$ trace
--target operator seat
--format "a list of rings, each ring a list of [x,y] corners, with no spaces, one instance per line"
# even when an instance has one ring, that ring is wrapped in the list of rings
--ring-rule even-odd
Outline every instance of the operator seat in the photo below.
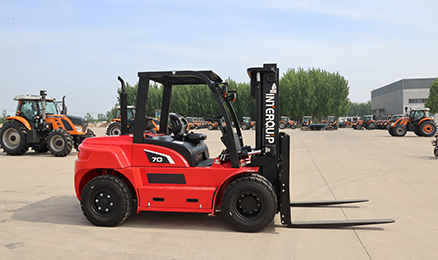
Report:
[[[172,126],[172,132],[174,135],[174,139],[178,141],[185,141],[193,143],[197,143],[206,139],[208,135],[197,133],[187,133],[188,123],[187,119],[180,115],[178,115],[174,113],[170,113],[169,115],[171,124]]]

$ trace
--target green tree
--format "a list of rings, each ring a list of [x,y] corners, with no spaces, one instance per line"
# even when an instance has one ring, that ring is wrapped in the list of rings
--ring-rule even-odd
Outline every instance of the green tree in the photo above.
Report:
[[[349,98],[348,100],[349,90],[348,81],[337,72],[331,73],[324,70],[314,68],[306,70],[302,68],[296,69],[288,69],[280,80],[280,111],[281,115],[290,115],[293,120],[300,120],[304,115],[309,115],[317,119],[331,115],[343,115],[348,111],[349,105]]]
[[[438,113],[438,78],[436,79],[435,79],[431,86],[429,91],[429,95],[427,100],[425,104],[425,107],[429,108],[431,113],[436,114],[434,113]]]
[[[366,103],[350,102],[350,107],[348,111],[347,116],[356,116],[367,115],[371,114],[371,101],[367,101]]]
[[[2,111],[2,116],[0,118],[0,124],[3,124],[5,121],[6,116],[7,118],[7,111],[5,110]]]
[[[84,117],[86,119],[87,119],[89,123],[93,123],[94,121],[94,119],[92,115],[91,115],[88,111]]]

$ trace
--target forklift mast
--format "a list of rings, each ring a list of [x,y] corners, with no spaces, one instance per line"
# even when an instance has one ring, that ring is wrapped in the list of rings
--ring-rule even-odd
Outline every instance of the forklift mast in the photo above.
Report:
[[[279,191],[279,183],[277,171],[281,166],[282,160],[280,157],[280,139],[278,121],[279,123],[279,90],[278,86],[279,80],[279,70],[276,64],[264,64],[263,67],[248,68],[247,72],[251,80],[251,96],[256,100],[256,146],[255,150],[261,150],[261,153],[252,157],[252,166],[256,166],[260,167],[260,173],[268,179],[273,185],[275,190]]]

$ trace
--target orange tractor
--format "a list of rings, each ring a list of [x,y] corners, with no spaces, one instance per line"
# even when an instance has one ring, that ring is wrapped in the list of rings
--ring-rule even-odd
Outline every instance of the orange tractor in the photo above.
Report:
[[[282,129],[287,128],[285,127],[290,127],[291,129],[295,129],[297,126],[297,122],[292,120],[287,116],[281,116],[279,124],[279,128]]]
[[[377,125],[373,115],[363,115],[360,120],[353,124],[353,129],[360,130],[364,128],[371,130],[376,129]]]
[[[121,122],[121,118],[120,105],[118,108],[116,118],[112,119],[111,120],[112,123],[107,126],[106,135],[121,135],[121,131],[122,127]],[[159,128],[159,120],[155,118],[150,117],[146,117],[145,122],[145,132],[149,132],[154,133],[158,132]],[[132,132],[133,124],[135,116],[135,106],[127,106],[127,123],[128,133]],[[156,110],[156,115],[159,110]]]
[[[86,138],[95,136],[92,130],[88,128],[88,121],[84,118],[70,115],[66,115],[66,108],[64,98],[62,102],[62,110],[59,114],[54,98],[47,97],[47,90],[41,90],[39,95],[19,95],[13,99],[18,102],[17,110],[15,115],[5,118],[7,121],[0,130],[0,144],[4,151],[9,155],[21,155],[27,152],[28,148],[30,147],[37,152],[42,153],[49,151],[55,156],[59,157],[63,157],[69,154],[73,147],[78,148],[79,144]]]
[[[433,137],[437,131],[437,127],[434,119],[430,117],[429,113],[429,109],[425,108],[420,109],[412,109],[409,114],[409,117],[404,117],[397,119],[389,125],[388,131],[391,136],[401,137],[406,135],[407,131],[412,131],[418,136]]]
[[[251,118],[249,117],[243,117],[242,120],[241,129],[243,130],[247,130],[251,129],[255,130],[255,123],[256,125],[255,121],[251,121]]]

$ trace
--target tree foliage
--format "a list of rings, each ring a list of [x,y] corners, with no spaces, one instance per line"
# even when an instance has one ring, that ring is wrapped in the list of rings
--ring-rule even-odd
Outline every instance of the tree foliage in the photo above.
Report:
[[[369,101],[365,103],[360,103],[356,102],[350,103],[350,107],[348,111],[347,116],[353,116],[370,115],[371,113],[371,101]]]
[[[436,114],[434,113],[438,113],[438,78],[436,79],[435,79],[431,86],[429,91],[429,95],[427,100],[425,104],[425,107],[429,108],[431,113]]]
[[[310,69],[306,70],[300,68],[296,69],[290,69],[284,74],[279,83],[280,101],[280,111],[281,115],[286,115],[295,120],[300,120],[305,115],[311,115],[317,118],[326,117],[329,115],[345,115],[350,107],[350,103],[348,99],[349,91],[348,81],[338,73],[332,73],[319,69]],[[185,116],[194,116],[207,118],[216,116],[220,112],[216,101],[211,91],[207,85],[183,85],[185,86],[172,86],[172,98],[170,111]],[[237,92],[237,100],[233,105],[239,119],[245,116],[255,118],[255,101],[251,96],[251,91],[249,83],[238,83],[230,78],[227,79],[229,90]],[[160,84],[152,83],[149,88],[146,112],[147,116],[154,116],[154,110],[161,109],[163,89]],[[138,87],[138,83],[134,86],[126,83],[125,90],[127,94],[127,105],[136,105]],[[121,91],[120,87],[117,92],[118,94],[118,102],[106,115],[108,119],[115,116],[117,111],[116,107],[120,104],[119,98]]]
[[[289,69],[280,80],[280,111],[281,115],[290,115],[293,120],[300,120],[304,115],[309,115],[315,118],[324,118],[330,115],[343,115],[349,110],[349,98],[348,100],[349,90],[348,81],[338,73],[331,73],[324,70],[314,68],[306,70],[302,68],[296,69]]]

